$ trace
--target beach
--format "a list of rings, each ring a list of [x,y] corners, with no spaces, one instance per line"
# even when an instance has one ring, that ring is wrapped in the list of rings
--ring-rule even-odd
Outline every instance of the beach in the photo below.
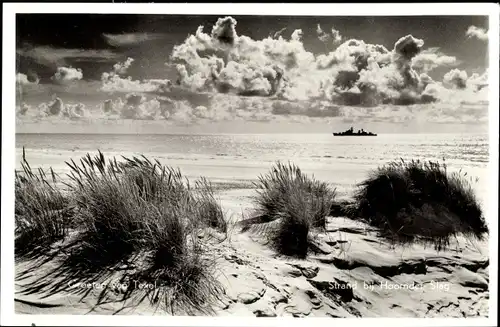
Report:
[[[295,163],[306,173],[335,187],[339,200],[350,200],[356,190],[356,184],[367,178],[372,170],[393,160],[445,160],[450,171],[461,171],[480,178],[474,186],[479,202],[485,205],[487,192],[488,139],[483,135],[384,135],[374,138],[336,138],[331,135],[262,135],[103,135],[21,134],[16,136],[16,163],[21,162],[23,149],[32,168],[52,169],[65,181],[69,168],[65,161],[77,161],[86,154],[97,155],[99,149],[107,158],[142,155],[178,169],[191,181],[203,176],[212,182],[225,216],[235,224],[225,237],[215,232],[215,243],[209,230],[198,237],[210,239],[209,254],[217,260],[216,278],[224,288],[223,297],[214,305],[213,314],[221,316],[232,315],[266,317],[284,316],[359,317],[483,317],[488,315],[488,269],[489,265],[488,240],[475,242],[461,237],[452,240],[448,248],[442,252],[421,244],[399,247],[380,239],[373,227],[346,217],[328,217],[325,230],[315,236],[310,255],[305,260],[279,256],[268,246],[257,225],[242,229],[236,222],[252,218],[255,214],[256,183],[260,174],[266,174],[276,161]],[[144,302],[140,304],[115,299],[100,303],[102,289],[109,289],[118,297],[133,283],[137,289],[155,289],[156,284],[136,281],[120,282],[122,273],[136,269],[136,264],[132,259],[103,277],[81,280],[58,275],[58,261],[30,259],[16,263],[16,312],[34,314],[117,314],[161,315],[170,313],[155,310]],[[183,311],[174,314],[193,314]],[[53,249],[62,247],[56,244]]]

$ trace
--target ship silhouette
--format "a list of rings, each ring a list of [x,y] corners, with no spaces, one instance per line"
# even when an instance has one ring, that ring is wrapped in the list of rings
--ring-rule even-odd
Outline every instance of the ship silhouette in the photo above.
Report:
[[[352,127],[346,131],[337,133],[333,133],[334,136],[376,136],[378,135],[370,132],[367,132],[362,129],[355,132],[354,131],[353,127]]]

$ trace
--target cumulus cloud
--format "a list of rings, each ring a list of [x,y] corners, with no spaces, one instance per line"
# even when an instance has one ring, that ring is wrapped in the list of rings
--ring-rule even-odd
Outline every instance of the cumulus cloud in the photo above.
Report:
[[[330,44],[330,43],[334,44],[338,44],[342,41],[342,37],[339,31],[333,28],[331,29],[331,33],[324,32],[320,25],[319,23],[317,26],[316,32],[319,40],[325,44],[326,45]]]
[[[302,37],[303,33],[301,29],[298,29],[294,31],[291,36],[291,40],[294,41],[300,41]]]
[[[219,18],[215,25],[213,26],[211,36],[215,40],[217,40],[220,44],[229,45],[233,45],[236,38],[237,38],[236,27],[237,22],[234,18],[230,17],[223,18]]]
[[[23,102],[16,112],[18,117],[28,117],[40,119],[42,118],[49,119],[60,118],[64,119],[77,120],[92,118],[93,119],[110,119],[114,120],[119,119],[150,120],[166,119],[162,115],[159,101],[155,98],[148,98],[142,94],[132,93],[127,93],[124,98],[120,97],[113,99],[109,99],[93,107],[88,107],[83,103],[65,103],[59,96],[54,96],[52,101],[39,104],[35,109]]]
[[[160,39],[164,37],[164,34],[156,33],[134,33],[112,34],[108,34],[104,33],[103,36],[107,43],[113,46],[118,47],[123,47],[132,46],[149,41]]]
[[[57,83],[67,83],[69,82],[81,80],[83,78],[83,74],[82,70],[78,68],[68,67],[58,67],[56,72],[52,78],[53,81]]]
[[[18,113],[23,116],[30,115],[36,118],[52,117],[61,115],[65,108],[64,103],[61,98],[54,95],[53,100],[47,103],[43,102],[37,105],[36,109],[32,110],[31,106],[24,103],[22,104]]]
[[[107,73],[103,73],[101,80],[102,84],[101,87],[101,91],[110,93],[119,92],[125,93],[129,92],[160,93],[166,92],[170,89],[171,85],[171,81],[167,79],[163,80],[157,79],[133,80],[132,77],[123,78],[118,75]]]
[[[312,56],[304,50],[299,40],[301,32],[295,31],[290,42],[285,42],[280,35],[277,40],[269,37],[261,41],[256,41],[246,36],[238,36],[235,31],[236,21],[230,18],[219,19],[214,27],[211,35],[204,33],[201,25],[194,35],[190,35],[183,44],[175,46],[171,57],[173,61],[178,63],[177,68],[179,76],[179,84],[195,91],[202,91],[228,93],[270,95],[275,94],[281,81],[283,70],[276,64],[280,63],[284,67],[292,67],[300,65],[304,61],[312,62]],[[227,35],[221,39],[220,35]],[[295,47],[302,47],[301,51]]]
[[[453,69],[444,75],[443,81],[444,83],[449,85],[458,89],[465,89],[467,86],[467,82],[468,76],[466,71],[461,70],[457,69]]]
[[[394,48],[395,53],[399,55],[399,58],[403,58],[405,62],[410,60],[418,54],[421,50],[424,44],[424,40],[416,38],[411,35],[406,36],[402,37],[395,43]]]
[[[175,46],[171,56],[172,61],[177,63],[178,84],[193,91],[200,92],[219,93],[266,97],[288,101],[306,101],[325,100],[336,104],[370,106],[386,103],[399,104],[403,105],[429,101],[429,97],[422,98],[425,87],[433,82],[426,73],[440,66],[452,65],[456,63],[456,58],[443,54],[434,48],[423,51],[424,41],[411,35],[404,36],[395,42],[393,49],[389,50],[382,45],[367,43],[361,40],[351,39],[345,41],[334,50],[326,54],[315,55],[305,49],[301,40],[302,30],[295,30],[288,41],[280,35],[257,40],[244,35],[238,35],[236,30],[237,22],[231,17],[218,19],[212,30],[212,34],[206,34],[202,25],[181,44]],[[325,33],[318,24],[316,32],[322,41],[341,41],[340,32]]]
[[[17,73],[16,76],[16,84],[21,86],[38,84],[39,83],[39,79],[37,75],[35,74],[31,74],[29,75],[21,73]]]
[[[233,91],[242,95],[258,95],[263,96],[268,95],[275,91],[273,88],[273,81],[277,79],[277,70],[258,67],[251,65],[245,65],[232,61],[218,74],[218,83],[217,88],[222,93]]]
[[[124,77],[120,76],[125,74],[134,61],[134,58],[129,58],[124,62],[118,62],[113,67],[113,71],[103,73],[101,77],[101,91],[111,93],[117,92],[128,93],[133,92],[156,93],[161,93],[168,92],[172,85],[171,81],[167,79],[155,79],[133,80],[131,76]]]
[[[116,63],[113,67],[115,73],[118,74],[126,74],[127,71],[134,61],[134,59],[129,57],[126,61]]]
[[[69,104],[65,105],[61,112],[61,116],[71,119],[79,119],[83,118],[87,116],[86,106],[82,103],[77,103],[79,104]]]
[[[488,71],[487,71],[481,75],[474,73],[469,77],[466,71],[457,69],[453,69],[444,75],[443,82],[446,86],[457,89],[462,90],[466,89],[472,92],[479,92],[484,88],[488,86]]]
[[[28,80],[27,75],[21,73],[17,73],[16,76],[16,83],[22,85],[30,84],[30,82]]]
[[[319,40],[323,42],[323,43],[327,43],[330,39],[330,35],[324,32],[321,27],[320,24],[317,24],[317,27],[316,32]]]
[[[458,105],[473,104],[481,106],[484,109],[488,102],[487,79],[488,71],[481,75],[475,73],[469,76],[465,70],[453,69],[444,75],[442,83],[433,81],[425,86],[422,96],[423,103],[428,102],[437,102],[438,99],[440,105]]]
[[[148,99],[143,94],[131,93],[127,93],[124,100],[120,97],[114,100],[110,99],[104,101],[100,106],[103,113],[108,117],[113,117],[123,119],[148,120],[157,120],[163,118],[160,109],[160,102],[155,99]]]
[[[47,113],[48,115],[55,116],[60,114],[64,107],[64,104],[61,98],[57,97],[52,101],[52,102],[48,104]]]
[[[443,66],[452,66],[457,64],[457,59],[453,56],[448,56],[443,54],[438,51],[440,50],[436,48],[432,48],[427,50],[423,51],[417,55],[412,59],[412,67],[416,70],[420,72],[428,72],[438,67]]]
[[[88,115],[86,111],[85,105],[81,103],[77,104],[65,104],[61,98],[54,94],[53,100],[47,103],[42,103],[37,106],[36,109],[33,109],[28,105],[24,103],[20,106],[19,114],[24,116],[29,115],[36,118],[41,118],[60,117],[64,118],[77,119],[85,117]]]
[[[342,41],[342,37],[339,31],[333,28],[331,30],[332,39],[333,43],[340,43]]]
[[[471,25],[466,32],[466,36],[469,38],[473,38],[474,37],[478,39],[483,41],[487,41],[488,39],[488,32],[486,29],[477,27],[473,25]]]
[[[411,35],[408,35],[399,39],[394,45],[394,49],[390,52],[382,46],[366,45],[363,41],[351,40],[347,45],[363,55],[356,56],[354,63],[359,77],[350,91],[337,93],[335,98],[342,103],[348,105],[352,105],[375,106],[381,104],[407,105],[417,103],[422,101],[421,95],[422,89],[419,74],[412,68],[412,59],[419,54],[423,45],[423,40],[416,38]]]
[[[469,77],[468,82],[469,85],[474,88],[478,91],[480,91],[488,86],[488,78],[489,74],[487,70],[482,74],[474,73]]]

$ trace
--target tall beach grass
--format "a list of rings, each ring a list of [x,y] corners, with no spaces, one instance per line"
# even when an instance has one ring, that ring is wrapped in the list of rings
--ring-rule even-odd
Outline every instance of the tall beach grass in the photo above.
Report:
[[[57,186],[58,177],[50,168],[50,177],[41,169],[33,170],[27,160],[24,148],[21,164],[21,171],[15,171],[15,249],[16,255],[26,255],[31,253],[36,250],[42,251],[56,241],[64,238],[67,234],[69,221],[72,209],[69,205],[70,201]]]
[[[266,229],[266,233],[277,252],[286,255],[303,257],[307,255],[310,232],[313,228],[326,228],[326,218],[330,212],[336,193],[329,185],[303,173],[300,168],[291,163],[285,164],[277,162],[266,175],[261,175],[255,185],[257,193],[254,199],[257,212],[267,222],[278,220],[276,228]]]
[[[19,235],[41,235],[33,240],[36,244],[42,240],[53,241],[66,237],[68,229],[73,229],[76,235],[72,240],[73,246],[65,263],[83,272],[102,271],[116,266],[141,253],[145,259],[139,271],[134,272],[134,278],[159,284],[160,289],[146,291],[157,294],[149,299],[156,303],[163,303],[170,309],[183,307],[195,310],[204,310],[202,305],[220,293],[220,287],[213,276],[215,266],[213,257],[205,255],[204,247],[199,244],[198,235],[201,229],[214,228],[222,232],[227,231],[227,223],[210,182],[203,178],[196,181],[193,188],[180,171],[144,157],[123,158],[119,162],[115,158],[107,160],[100,151],[96,156],[86,155],[77,162],[72,160],[66,164],[70,167],[69,180],[64,182],[65,197],[60,189],[48,182],[45,175],[35,176],[26,160],[22,161],[26,177],[16,176],[16,213],[16,219]],[[49,212],[66,209],[70,202],[73,210],[68,220],[53,219]]]
[[[461,234],[470,237],[481,239],[489,232],[479,204],[471,185],[472,180],[460,171],[449,173],[445,163],[414,160],[407,162],[401,160],[392,162],[372,172],[368,178],[360,184],[355,197],[355,215],[366,221],[370,224],[379,228],[384,236],[397,243],[409,243],[418,241],[433,244],[438,250],[447,246],[451,237]]]

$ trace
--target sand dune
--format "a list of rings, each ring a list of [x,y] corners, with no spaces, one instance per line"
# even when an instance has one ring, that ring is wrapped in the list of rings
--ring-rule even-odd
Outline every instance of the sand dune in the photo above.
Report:
[[[230,234],[229,239],[209,240],[210,255],[218,258],[216,274],[224,289],[222,296],[212,305],[213,314],[221,316],[229,315],[267,317],[283,316],[306,317],[314,316],[333,317],[488,317],[488,274],[489,264],[487,244],[473,244],[461,238],[456,239],[448,250],[437,252],[431,247],[414,246],[405,248],[394,248],[377,237],[371,227],[345,218],[329,218],[326,232],[317,235],[312,244],[312,250],[307,259],[301,260],[279,256],[265,244],[265,240],[258,230],[264,226],[253,225],[243,231],[238,224]],[[112,314],[163,315],[172,314],[151,306],[147,300],[140,303],[137,297],[122,297],[127,292],[116,281],[128,271],[133,271],[138,260],[125,262],[118,268],[90,276],[79,275],[77,271],[64,271],[58,263],[62,255],[60,251],[54,258],[24,260],[16,263],[16,281],[15,308],[17,313],[30,314]],[[248,199],[236,192],[240,197],[233,197],[233,209],[248,203]],[[113,289],[103,298],[103,285]],[[173,313],[177,315],[196,313],[178,311]],[[226,193],[224,204],[230,202]]]

